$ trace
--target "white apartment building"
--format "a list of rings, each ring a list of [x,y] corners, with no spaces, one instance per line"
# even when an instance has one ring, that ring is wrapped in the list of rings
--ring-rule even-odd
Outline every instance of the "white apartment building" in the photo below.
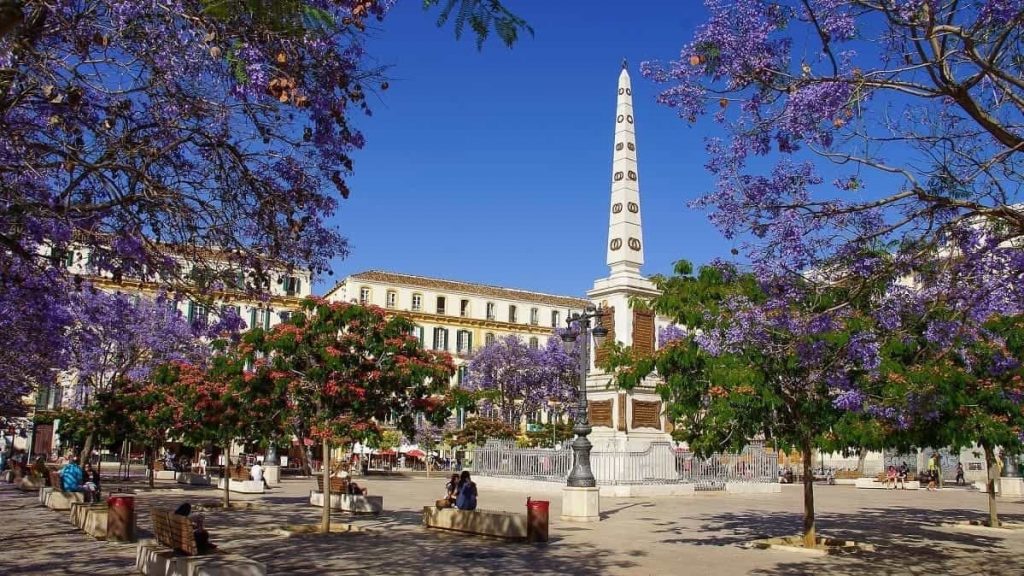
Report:
[[[377,306],[409,318],[418,325],[417,334],[424,348],[450,352],[458,368],[456,382],[461,382],[469,359],[473,352],[499,338],[514,334],[533,348],[544,346],[556,327],[564,328],[569,314],[582,312],[589,303],[586,299],[488,285],[375,270],[371,270],[347,276],[324,296],[329,301],[343,301]]]

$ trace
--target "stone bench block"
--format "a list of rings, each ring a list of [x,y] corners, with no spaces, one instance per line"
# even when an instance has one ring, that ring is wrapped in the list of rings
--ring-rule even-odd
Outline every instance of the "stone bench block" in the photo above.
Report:
[[[84,532],[97,539],[105,540],[107,533],[108,510],[105,504],[102,508],[98,507],[94,507],[87,509],[82,527]]]
[[[264,486],[263,482],[248,480],[243,481],[231,479],[229,490],[233,492],[248,494],[264,494]],[[223,490],[225,480],[221,478],[218,483],[218,488]]]
[[[878,481],[876,478],[870,477],[856,478],[854,485],[857,489],[884,489],[887,487],[885,482]],[[909,480],[903,483],[908,490],[916,490],[920,489],[920,482],[915,480]]]
[[[46,500],[46,506],[52,510],[59,511],[70,511],[72,502],[84,502],[84,493],[78,492],[65,492],[53,490]]]
[[[78,502],[72,502],[70,505],[70,511],[69,516],[71,523],[77,527],[82,528],[89,510],[93,508],[107,510],[107,504]]]
[[[141,573],[148,576],[265,576],[267,573],[265,564],[234,554],[220,553],[196,556],[184,556],[160,545],[151,539],[138,542],[136,556],[136,569]]]
[[[363,513],[378,514],[382,512],[383,508],[383,496],[375,495],[365,495],[333,494],[332,492],[330,501],[331,509],[355,513]],[[311,491],[309,501],[312,506],[323,507],[323,493],[316,491]]]
[[[180,484],[202,486],[208,486],[212,484],[212,481],[209,475],[202,475],[200,474],[183,472],[178,475],[177,482]]]
[[[16,485],[17,489],[27,492],[34,492],[45,486],[45,481],[41,478],[34,478],[30,476],[24,476],[19,479]]]
[[[45,506],[50,494],[53,490],[53,487],[43,487],[39,488],[39,504]]]
[[[527,535],[527,514],[501,511],[475,510],[471,511],[451,508],[437,508],[433,506],[425,506],[423,510],[423,525],[429,528],[435,528],[510,539],[525,539]]]
[[[367,513],[378,514],[382,512],[383,508],[383,496],[377,495],[357,495],[341,494],[341,510],[354,513]]]
[[[154,472],[154,480],[174,480],[177,478],[178,472],[170,470],[159,470]]]

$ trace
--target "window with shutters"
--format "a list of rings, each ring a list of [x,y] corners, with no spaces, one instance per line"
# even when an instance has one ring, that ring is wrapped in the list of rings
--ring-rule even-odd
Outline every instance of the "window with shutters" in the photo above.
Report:
[[[439,327],[434,329],[433,345],[433,349],[447,351],[448,349],[448,330],[444,328]]]
[[[495,306],[494,302],[487,302],[486,307],[486,319],[492,321],[496,319]]]
[[[284,278],[284,289],[287,296],[301,296],[301,279],[294,276],[288,276]]]
[[[387,308],[392,308],[396,307],[397,299],[397,292],[393,290],[388,290],[386,294],[386,299],[385,303]]]
[[[517,309],[515,305],[510,305],[508,309],[508,323],[517,323]]]
[[[488,346],[494,343],[495,339],[495,335],[489,332],[485,334],[485,346]]]
[[[420,311],[422,308],[422,295],[418,293],[414,293],[412,296],[411,307],[412,311]]]
[[[241,318],[241,308],[236,305],[221,305],[221,312],[220,316],[223,318],[234,316]]]
[[[189,301],[188,312],[188,323],[200,326],[205,326],[208,324],[209,310],[207,307],[199,303],[193,301]]]
[[[531,337],[529,340],[529,347],[532,349],[538,349],[539,347],[539,339],[536,337]]]
[[[539,324],[539,308],[531,308],[530,315],[530,324],[535,326]]]
[[[456,350],[459,355],[469,355],[472,351],[472,332],[468,330],[459,330],[457,333],[457,346]]]
[[[436,313],[439,315],[445,315],[446,298],[442,296],[438,296],[436,300]]]
[[[278,313],[279,321],[283,323],[289,321],[291,317],[292,313],[289,311],[282,311]]]
[[[556,310],[551,312],[551,325],[554,329],[560,326],[560,312]]]
[[[468,371],[467,365],[462,365],[458,367],[457,376],[457,383],[461,385],[465,379]]]
[[[359,294],[359,304],[364,305],[364,306],[370,304],[371,298],[371,289],[368,287],[361,287]]]
[[[252,329],[258,327],[258,308],[252,307],[249,311],[248,328]]]
[[[460,317],[468,317],[470,313],[470,301],[467,299],[462,299],[460,302]]]
[[[421,347],[426,347],[425,336],[425,332],[423,326],[417,326],[413,328],[413,333],[419,341]]]

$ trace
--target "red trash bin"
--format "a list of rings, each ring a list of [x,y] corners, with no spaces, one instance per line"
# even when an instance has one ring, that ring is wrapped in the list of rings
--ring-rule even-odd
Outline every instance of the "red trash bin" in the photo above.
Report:
[[[532,542],[547,542],[549,537],[549,501],[527,499],[527,541]]]
[[[111,494],[107,500],[108,507],[107,528],[107,539],[116,541],[129,542],[134,542],[136,538],[135,500],[133,494]]]

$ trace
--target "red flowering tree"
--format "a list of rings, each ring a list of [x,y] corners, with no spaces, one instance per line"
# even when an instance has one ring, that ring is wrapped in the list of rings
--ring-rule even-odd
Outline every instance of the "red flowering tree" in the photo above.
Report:
[[[449,415],[442,395],[455,371],[451,356],[424,350],[412,332],[414,324],[406,318],[386,315],[382,309],[344,303],[331,303],[318,299],[307,299],[289,321],[276,326],[270,331],[254,330],[246,334],[242,346],[251,346],[267,355],[270,381],[286,388],[291,415],[323,443],[323,470],[330,470],[330,445],[339,439],[362,440],[380,435],[379,425],[388,419],[408,436],[413,436],[416,413],[425,413],[430,420],[440,423]],[[324,505],[321,530],[329,533],[330,508]]]
[[[283,384],[270,377],[270,370],[265,360],[253,360],[253,347],[244,345],[233,346],[224,341],[214,342],[215,354],[206,370],[184,363],[169,364],[159,372],[166,403],[173,411],[173,433],[196,445],[205,444],[221,445],[225,450],[224,497],[225,508],[230,502],[228,467],[230,463],[231,445],[234,440],[255,441],[281,434],[285,427],[288,405]]]

